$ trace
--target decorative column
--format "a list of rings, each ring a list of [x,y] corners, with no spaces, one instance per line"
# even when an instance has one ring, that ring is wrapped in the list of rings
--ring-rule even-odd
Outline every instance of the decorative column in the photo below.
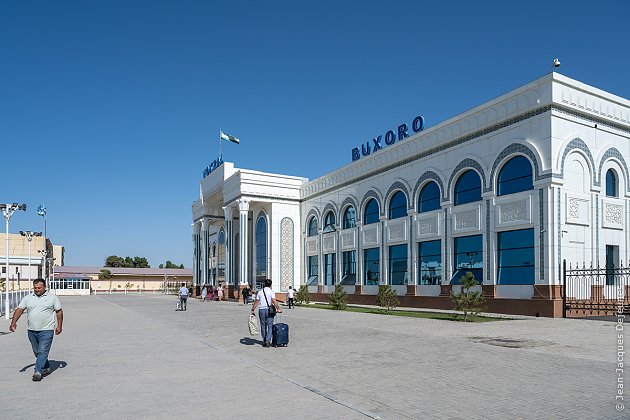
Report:
[[[232,247],[232,240],[233,236],[232,231],[232,224],[233,210],[231,206],[223,207],[225,219],[225,246],[226,250],[225,255],[225,271],[225,280],[226,284],[232,283],[232,260],[233,256]]]
[[[242,285],[248,283],[249,272],[248,271],[248,224],[249,200],[238,200],[239,208],[239,235],[240,241],[239,245],[240,253],[240,279],[239,284]],[[236,278],[235,280],[235,287],[236,285]]]
[[[193,281],[195,285],[199,283],[200,279],[199,276],[201,268],[200,253],[200,237],[201,223],[195,222],[193,225]]]
[[[201,279],[203,285],[208,284],[209,259],[208,250],[208,237],[209,219],[203,218],[201,226],[201,246],[202,272]]]

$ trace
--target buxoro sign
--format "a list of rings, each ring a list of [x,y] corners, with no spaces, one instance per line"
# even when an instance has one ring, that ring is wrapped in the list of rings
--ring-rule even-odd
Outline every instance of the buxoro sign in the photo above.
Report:
[[[378,137],[373,138],[371,142],[367,142],[359,147],[352,148],[352,161],[359,160],[362,156],[364,157],[376,152],[384,147],[381,141],[383,140],[383,136],[379,135]],[[401,141],[405,138],[409,137],[407,124],[402,124],[398,126],[396,131],[392,130],[387,131],[384,136],[384,143],[389,146],[393,144],[397,141]],[[411,128],[415,134],[423,130],[425,121],[423,116],[418,116],[413,119]]]
[[[206,167],[203,172],[203,178],[207,177],[207,176],[224,163],[221,157],[216,158],[211,164]]]

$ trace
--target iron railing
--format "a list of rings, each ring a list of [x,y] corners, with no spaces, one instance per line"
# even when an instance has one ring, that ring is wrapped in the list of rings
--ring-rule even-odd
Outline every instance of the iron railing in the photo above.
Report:
[[[564,259],[563,264],[563,285],[562,289],[563,307],[563,317],[567,317],[567,311],[574,315],[613,315],[617,313],[630,314],[630,266],[621,264],[617,266],[612,265],[598,266],[575,265],[569,264]]]
[[[26,290],[9,291],[8,296],[9,294],[9,301],[10,307],[9,312],[13,312],[18,305],[23,297],[31,293],[29,289],[24,289]],[[0,292],[0,313],[3,317],[5,315],[5,291]]]

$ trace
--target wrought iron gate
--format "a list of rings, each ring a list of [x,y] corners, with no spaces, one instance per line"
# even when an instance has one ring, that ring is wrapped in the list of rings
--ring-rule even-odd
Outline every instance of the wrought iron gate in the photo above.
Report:
[[[574,267],[563,260],[563,285],[562,289],[563,307],[563,317],[567,318],[567,314],[575,316],[608,316],[620,313],[630,316],[630,266],[621,266],[608,265],[604,267],[587,267],[584,263],[581,268],[579,264]]]

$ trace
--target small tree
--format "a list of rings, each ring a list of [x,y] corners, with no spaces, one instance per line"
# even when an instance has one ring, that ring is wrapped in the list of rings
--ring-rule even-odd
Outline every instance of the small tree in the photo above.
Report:
[[[338,310],[344,310],[347,305],[347,294],[344,288],[341,284],[337,284],[333,293],[330,294],[329,299],[333,309]]]
[[[306,305],[310,304],[310,294],[308,290],[308,286],[306,285],[301,285],[299,290],[295,295],[295,302],[300,305],[304,304]]]
[[[481,291],[471,291],[472,287],[479,285],[479,283],[475,278],[473,272],[468,272],[460,278],[461,289],[459,293],[455,294],[451,291],[451,297],[453,301],[455,310],[463,312],[465,322],[469,321],[469,317],[476,317],[484,308],[485,300]]]
[[[127,290],[131,289],[133,286],[134,285],[129,282],[127,282],[124,287],[125,289],[125,295],[127,292]]]
[[[400,303],[396,296],[396,292],[392,289],[390,285],[380,285],[377,297],[377,302],[380,307],[385,309],[388,315],[391,311],[391,310],[399,306]]]
[[[101,269],[99,274],[98,276],[99,280],[107,280],[112,278],[112,274],[110,270],[106,269]]]

